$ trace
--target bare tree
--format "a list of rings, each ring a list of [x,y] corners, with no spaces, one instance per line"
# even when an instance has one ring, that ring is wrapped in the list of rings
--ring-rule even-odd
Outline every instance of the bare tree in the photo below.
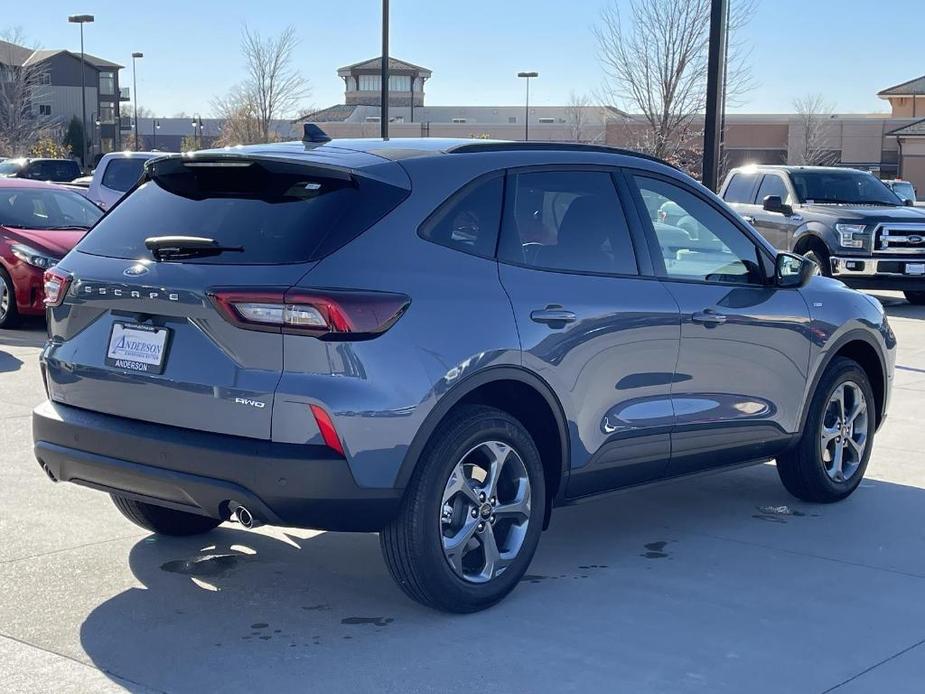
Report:
[[[6,154],[17,156],[25,155],[33,144],[57,124],[55,118],[41,113],[40,103],[47,94],[47,68],[42,63],[29,60],[37,48],[24,48],[25,36],[20,28],[6,30],[0,36],[0,112],[0,148]]]
[[[567,107],[567,119],[572,139],[577,142],[583,142],[586,134],[585,130],[588,124],[588,112],[591,106],[591,98],[586,94],[577,94],[574,90],[570,92],[569,101]]]
[[[672,161],[691,149],[693,141],[699,137],[697,117],[705,108],[710,0],[628,0],[628,21],[624,21],[616,0],[610,0],[593,30],[598,46],[598,56],[604,71],[603,102],[638,115],[644,127],[632,129],[638,134],[638,149]],[[728,24],[730,36],[727,55],[726,86],[727,102],[736,103],[753,87],[746,48],[734,38],[738,31],[748,23],[756,8],[757,0],[733,0]]]
[[[827,101],[822,94],[815,93],[803,96],[794,100],[793,105],[796,115],[799,136],[798,163],[806,165],[829,165],[835,163],[838,157],[831,147],[827,146],[829,140],[828,133],[828,122],[834,114],[834,105]]]
[[[270,132],[263,128],[258,115],[258,108],[249,91],[243,86],[239,85],[231,90],[225,97],[216,98],[213,102],[213,109],[217,118],[222,121],[221,131],[213,145],[220,147],[267,142],[271,140]]]

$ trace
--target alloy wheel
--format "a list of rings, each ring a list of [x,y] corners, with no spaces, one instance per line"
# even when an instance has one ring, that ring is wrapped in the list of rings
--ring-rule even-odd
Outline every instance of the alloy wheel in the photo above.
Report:
[[[0,324],[5,319],[9,311],[12,298],[12,294],[11,290],[2,274],[0,274]]]
[[[517,557],[523,544],[531,517],[531,485],[525,464],[515,449],[506,443],[487,440],[470,449],[458,462],[451,472],[444,490],[439,519],[444,557],[457,576],[470,583],[486,583],[502,573]]]
[[[824,412],[820,440],[823,465],[829,478],[835,482],[842,483],[851,479],[858,470],[863,460],[868,438],[868,405],[861,387],[853,381],[845,381],[837,386],[830,397]]]

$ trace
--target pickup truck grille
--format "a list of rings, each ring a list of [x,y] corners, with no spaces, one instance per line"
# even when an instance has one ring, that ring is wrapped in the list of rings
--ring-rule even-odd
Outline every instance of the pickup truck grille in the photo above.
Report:
[[[883,254],[906,254],[925,255],[925,224],[899,224],[884,223],[878,226],[874,233],[874,253]]]

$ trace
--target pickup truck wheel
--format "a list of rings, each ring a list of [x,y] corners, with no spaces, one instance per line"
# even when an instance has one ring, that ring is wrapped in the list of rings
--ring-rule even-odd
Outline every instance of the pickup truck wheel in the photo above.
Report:
[[[844,499],[854,491],[862,480],[870,457],[875,427],[875,401],[867,375],[854,360],[837,356],[827,368],[814,393],[802,436],[795,448],[777,458],[778,473],[786,489],[797,498],[810,502],[829,503]]]
[[[818,243],[814,245],[802,255],[812,260],[819,266],[821,274],[826,277],[831,277],[831,269],[830,256],[827,249]]]
[[[4,268],[0,267],[0,329],[14,328],[19,322],[19,315],[17,310],[14,286],[10,277]]]
[[[423,452],[398,517],[380,533],[380,543],[389,572],[407,595],[425,605],[448,612],[468,613],[484,609],[500,601],[518,584],[531,562],[541,533],[545,508],[544,472],[539,454],[530,435],[517,420],[499,409],[474,405],[459,407],[441,424]]]
[[[908,302],[915,305],[925,305],[925,291],[905,291],[904,294]]]
[[[211,518],[206,516],[178,511],[138,501],[114,494],[110,494],[111,498],[117,508],[128,520],[149,531],[160,534],[174,536],[189,536],[209,532],[220,524],[221,520]]]

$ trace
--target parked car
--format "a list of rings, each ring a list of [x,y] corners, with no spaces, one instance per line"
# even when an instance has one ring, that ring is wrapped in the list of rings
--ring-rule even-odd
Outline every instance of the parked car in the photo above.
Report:
[[[164,155],[164,152],[142,152],[128,151],[111,153],[104,155],[95,169],[88,185],[87,197],[103,209],[108,209],[113,205],[138,182],[142,175],[144,167],[146,161]]]
[[[895,340],[880,303],[822,276],[804,257],[778,252],[714,195],[671,166],[641,155],[596,146],[431,139],[310,141],[200,152],[151,162],[142,184],[107,214],[64,260],[45,275],[50,339],[40,359],[49,397],[32,415],[36,456],[49,477],[107,491],[127,519],[154,533],[201,534],[228,520],[344,531],[377,531],[390,573],[409,597],[436,608],[468,613],[501,600],[524,576],[553,507],[624,487],[775,458],[784,486],[806,502],[835,502],[852,494],[864,475],[876,431],[885,417],[893,371]],[[657,210],[672,201],[698,223],[695,236],[658,220]]]
[[[834,277],[855,288],[903,291],[910,303],[925,304],[925,210],[907,206],[885,185],[870,173],[849,168],[786,166],[754,166],[731,170],[721,190],[721,196],[777,248],[809,256],[819,265],[824,275]]]
[[[21,316],[44,314],[43,273],[57,263],[83,236],[86,232],[102,215],[101,211],[82,197],[57,185],[16,179],[0,179],[0,328],[15,328]]]
[[[24,178],[34,180],[63,183],[70,182],[81,175],[80,166],[76,161],[69,159],[37,158],[19,158],[17,159],[10,159],[0,162],[0,178]]]
[[[900,179],[892,179],[883,181],[899,198],[908,204],[915,204],[917,200],[917,193],[912,183],[908,181]]]

